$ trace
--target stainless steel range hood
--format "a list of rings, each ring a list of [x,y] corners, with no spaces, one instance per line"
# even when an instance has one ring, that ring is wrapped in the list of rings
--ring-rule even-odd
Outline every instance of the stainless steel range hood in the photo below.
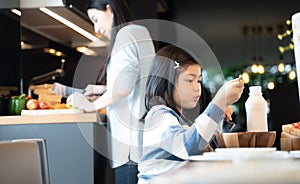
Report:
[[[80,11],[75,7],[71,4],[67,5],[66,1],[58,0],[20,0],[20,9],[22,13],[20,21],[22,26],[49,39],[62,44],[73,48],[77,46],[87,46],[91,47],[93,46],[100,47],[107,46],[107,41],[99,39],[95,42],[85,37],[59,21],[41,11],[40,8],[46,8],[56,14],[73,23],[86,31],[94,36],[99,37],[99,35],[95,34],[92,23],[89,20],[86,14]]]

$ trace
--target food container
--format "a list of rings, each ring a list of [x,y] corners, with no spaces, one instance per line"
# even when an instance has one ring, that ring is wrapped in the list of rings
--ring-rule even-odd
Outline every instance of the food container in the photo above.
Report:
[[[283,132],[281,133],[280,144],[280,149],[285,151],[300,150],[300,137],[296,136],[294,136],[285,132]]]
[[[275,141],[276,135],[276,131],[270,131],[268,132],[243,132],[223,133],[218,133],[216,134],[216,138],[220,148],[229,148],[250,147],[272,147]]]

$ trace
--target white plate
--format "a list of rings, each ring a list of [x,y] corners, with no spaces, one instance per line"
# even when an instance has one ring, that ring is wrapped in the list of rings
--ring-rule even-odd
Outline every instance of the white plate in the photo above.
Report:
[[[189,160],[194,161],[233,161],[252,160],[274,160],[289,159],[293,157],[286,151],[276,151],[276,148],[269,149],[271,148],[264,149],[262,148],[256,149],[252,149],[246,148],[244,149],[236,149],[232,150],[232,149],[224,151],[222,150],[214,150],[217,152],[206,152],[202,155],[197,155],[189,157]],[[225,148],[228,149],[230,148]]]
[[[300,159],[300,150],[296,150],[298,151],[290,151],[290,155],[294,158]]]
[[[217,153],[224,154],[262,154],[271,153],[276,151],[276,148],[270,147],[272,148],[269,147],[265,148],[219,148],[215,149],[216,154]]]
[[[232,156],[231,158],[229,157],[220,156],[220,155],[214,152],[208,152],[201,155],[194,155],[189,157],[188,160],[193,161],[231,161],[233,160]]]

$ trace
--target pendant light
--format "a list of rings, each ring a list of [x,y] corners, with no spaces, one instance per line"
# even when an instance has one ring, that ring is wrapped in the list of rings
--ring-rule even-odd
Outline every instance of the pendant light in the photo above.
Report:
[[[283,73],[285,70],[285,65],[283,61],[283,56],[281,53],[279,57],[279,62],[277,66],[277,68],[278,72]]]
[[[253,51],[252,62],[253,64],[251,66],[251,72],[255,74],[257,73],[257,66],[256,61],[257,63],[257,59],[256,55],[257,57],[256,42],[256,26],[253,26],[252,29],[252,38],[253,38],[252,42],[253,46],[252,51]]]

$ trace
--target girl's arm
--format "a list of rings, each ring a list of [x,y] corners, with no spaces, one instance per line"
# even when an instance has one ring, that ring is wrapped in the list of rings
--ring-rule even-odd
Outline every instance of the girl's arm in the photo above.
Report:
[[[194,125],[190,127],[186,127],[180,124],[178,120],[175,116],[170,113],[165,113],[168,111],[158,111],[152,114],[150,121],[151,125],[145,125],[144,136],[144,146],[146,146],[147,154],[146,152],[148,158],[155,157],[154,153],[156,153],[157,145],[161,149],[166,150],[165,157],[167,157],[168,153],[182,159],[186,159],[192,155],[202,154],[207,144],[209,143],[217,129],[220,122],[224,114],[222,110],[215,105],[211,103],[205,111],[205,112],[198,117],[195,121]]]

